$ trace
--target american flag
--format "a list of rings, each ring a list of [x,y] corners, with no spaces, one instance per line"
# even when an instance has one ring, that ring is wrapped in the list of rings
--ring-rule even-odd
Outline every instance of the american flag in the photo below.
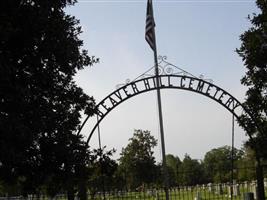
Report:
[[[146,21],[145,38],[148,43],[152,49],[154,52],[156,47],[155,40],[155,34],[154,30],[155,24],[153,14],[153,9],[152,0],[148,0],[147,2],[147,6]]]

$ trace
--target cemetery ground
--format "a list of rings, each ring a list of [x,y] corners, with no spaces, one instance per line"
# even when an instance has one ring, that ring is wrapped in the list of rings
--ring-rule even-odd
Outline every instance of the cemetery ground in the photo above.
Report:
[[[170,188],[169,191],[169,200],[200,200],[231,199],[231,188],[229,184],[209,184],[205,185],[189,186]],[[166,200],[164,189],[147,189],[143,191],[128,192],[124,191],[116,191],[110,192],[102,193],[98,193],[93,199],[101,200],[105,199],[110,200],[134,200],[138,199],[151,200]],[[234,184],[232,188],[232,195],[233,193],[232,199],[237,200],[242,200],[246,198],[243,196],[250,192],[256,200],[256,182],[245,182],[241,184]],[[266,192],[267,191],[267,187],[265,187]]]
[[[242,182],[244,183],[234,184],[232,188],[232,199],[231,196],[231,189],[230,184],[211,184],[192,186],[186,186],[170,188],[169,191],[169,199],[172,200],[225,200],[229,199],[238,200],[249,200],[256,199],[256,182]],[[139,200],[166,200],[164,189],[155,189],[157,188],[149,189],[148,188],[141,191],[135,191],[117,190],[102,192],[97,192],[93,194],[89,192],[88,197],[89,200]],[[67,194],[59,194],[52,198],[46,196],[40,195],[30,195],[25,199],[30,200],[67,200]],[[18,196],[16,197],[0,197],[0,200],[24,200],[25,198]],[[253,195],[254,198],[245,198],[249,195]],[[267,185],[265,185],[265,190],[267,193]],[[80,199],[76,195],[75,200]]]

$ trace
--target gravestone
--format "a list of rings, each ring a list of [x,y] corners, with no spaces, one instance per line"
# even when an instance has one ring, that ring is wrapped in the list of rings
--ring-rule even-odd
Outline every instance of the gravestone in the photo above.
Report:
[[[192,191],[192,187],[191,186],[187,186],[187,191]]]
[[[215,188],[216,189],[215,192],[217,195],[222,195],[223,193],[223,188],[222,184],[217,184]]]
[[[201,194],[202,193],[198,192],[197,191],[196,196],[194,199],[195,200],[201,200]]]
[[[197,191],[195,192],[200,192],[201,190],[201,186],[200,185],[196,185],[195,190]]]
[[[254,198],[257,199],[257,183],[255,181],[251,183],[251,190],[254,195]]]
[[[208,187],[208,191],[213,193],[214,192],[214,188],[212,183],[208,183],[207,185]]]
[[[240,188],[239,184],[235,184],[234,186],[233,184],[233,196],[239,196],[240,194]]]
[[[250,192],[246,193],[244,193],[244,200],[254,200],[254,194]]]
[[[227,193],[229,198],[231,198],[231,188],[232,190],[231,185],[228,185],[227,188]]]
[[[249,183],[250,182],[246,181],[244,183],[244,188],[247,192],[249,189]]]

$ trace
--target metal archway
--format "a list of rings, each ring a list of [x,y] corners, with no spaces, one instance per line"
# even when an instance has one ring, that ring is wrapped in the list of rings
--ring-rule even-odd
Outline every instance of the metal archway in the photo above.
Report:
[[[230,112],[231,112],[238,120],[243,112],[247,112],[243,106],[236,98],[226,91],[218,86],[206,80],[190,75],[163,74],[159,76],[159,83],[160,81],[159,89],[177,89],[189,91],[201,94],[215,101],[224,107]],[[138,79],[123,86],[117,89],[111,93],[100,102],[96,107],[96,114],[98,119],[89,135],[87,140],[87,144],[88,144],[95,130],[98,126],[101,121],[115,108],[123,102],[133,97],[143,93],[151,91],[156,90],[156,76],[149,76],[149,77]],[[83,123],[79,130],[78,134],[79,134],[89,118],[89,115]],[[251,140],[253,140],[252,136],[248,134]]]

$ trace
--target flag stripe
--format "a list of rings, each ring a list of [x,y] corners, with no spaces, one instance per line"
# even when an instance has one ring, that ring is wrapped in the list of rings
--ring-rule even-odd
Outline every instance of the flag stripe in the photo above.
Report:
[[[155,24],[153,15],[153,11],[152,0],[148,0],[147,5],[146,21],[145,34],[145,38],[148,43],[152,49],[154,52],[156,47],[155,42],[155,35],[154,30]]]

